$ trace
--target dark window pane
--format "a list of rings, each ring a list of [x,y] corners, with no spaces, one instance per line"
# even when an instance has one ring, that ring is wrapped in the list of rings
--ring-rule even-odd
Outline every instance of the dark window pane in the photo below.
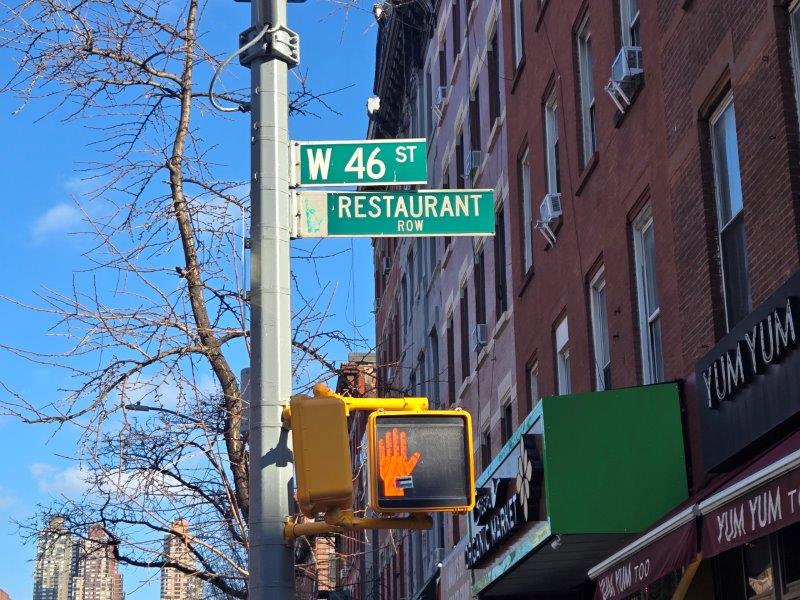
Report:
[[[787,592],[796,592],[800,591],[800,522],[786,528],[781,532],[780,536],[783,571],[784,589]]]
[[[727,226],[721,233],[722,260],[723,264],[726,302],[729,329],[733,327],[751,311],[750,287],[748,273],[748,265],[743,216],[741,211]]]
[[[744,577],[742,561],[742,551],[741,546],[720,554],[715,560],[714,565],[715,572],[714,577],[716,591],[715,597],[726,600],[745,600],[744,583]]]
[[[769,537],[763,537],[743,546],[744,567],[747,586],[747,598],[771,598],[774,591],[773,572],[769,544]]]

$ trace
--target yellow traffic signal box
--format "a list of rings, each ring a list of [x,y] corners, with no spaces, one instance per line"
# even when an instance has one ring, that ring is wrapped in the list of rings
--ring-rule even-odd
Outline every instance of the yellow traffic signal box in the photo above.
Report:
[[[298,395],[292,397],[290,402],[297,498],[302,514],[314,518],[318,513],[336,509],[351,509],[353,500],[353,478],[345,402],[341,398],[333,396],[310,396]]]
[[[370,503],[373,509],[382,513],[445,512],[471,511],[475,504],[474,470],[471,419],[468,412],[461,410],[437,410],[408,412],[378,411],[371,413],[368,420]]]

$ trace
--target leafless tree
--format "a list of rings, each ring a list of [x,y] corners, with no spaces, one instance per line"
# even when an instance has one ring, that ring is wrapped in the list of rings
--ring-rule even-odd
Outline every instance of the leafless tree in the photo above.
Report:
[[[150,568],[173,567],[206,581],[209,595],[246,598],[249,489],[246,414],[237,369],[247,363],[248,343],[244,237],[250,210],[244,183],[219,177],[214,141],[204,136],[203,124],[224,117],[209,108],[208,80],[222,58],[204,45],[203,22],[206,0],[23,0],[8,8],[1,26],[0,50],[16,61],[16,70],[1,89],[20,98],[20,110],[32,103],[44,108],[43,118],[82,122],[93,134],[93,161],[80,166],[93,190],[79,200],[88,241],[85,253],[86,268],[74,274],[74,284],[68,291],[41,289],[36,303],[17,307],[51,315],[57,351],[3,346],[6,350],[33,362],[64,369],[71,383],[57,401],[42,405],[5,388],[3,410],[29,423],[52,423],[80,431],[80,445],[74,457],[87,486],[81,498],[65,498],[40,510],[42,521],[54,513],[64,514],[72,532],[85,532],[88,524],[101,523],[121,564]],[[308,377],[320,370],[335,371],[328,357],[332,343],[349,343],[344,333],[329,327],[327,306],[335,288],[329,283],[312,296],[296,296],[294,326],[296,376]],[[303,74],[296,78],[290,109],[297,115],[326,109],[325,95],[311,92]],[[179,517],[191,523],[184,537],[193,560],[177,561],[164,558],[164,536],[175,533],[171,524]],[[134,418],[124,407],[138,401],[170,409],[148,419]],[[233,105],[245,106],[247,89],[226,89],[220,97]]]

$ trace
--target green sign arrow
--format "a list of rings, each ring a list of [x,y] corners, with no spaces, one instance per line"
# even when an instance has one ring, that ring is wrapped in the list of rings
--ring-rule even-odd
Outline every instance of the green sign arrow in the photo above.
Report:
[[[304,186],[330,186],[347,185],[370,186],[421,184],[427,183],[427,144],[425,138],[415,139],[348,141],[293,142],[295,172],[294,183]]]
[[[396,192],[379,191],[373,192],[297,192],[297,213],[299,220],[296,237],[364,237],[490,235],[495,234],[494,199],[494,190],[424,190]]]

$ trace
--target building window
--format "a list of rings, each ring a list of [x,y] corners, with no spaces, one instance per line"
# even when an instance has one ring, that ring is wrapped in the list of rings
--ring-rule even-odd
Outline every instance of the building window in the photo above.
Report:
[[[466,187],[466,177],[464,171],[465,164],[464,155],[464,139],[463,128],[456,136],[455,158],[456,158],[456,189],[462,189]]]
[[[743,202],[739,162],[734,105],[730,94],[711,118],[711,138],[716,200],[719,250],[721,260],[723,287],[725,302],[727,328],[731,328],[751,311],[751,299],[744,225]]]
[[[495,321],[497,322],[508,307],[506,276],[505,224],[503,207],[501,206],[496,214],[495,223],[495,235],[493,240],[494,260],[495,287],[496,293],[495,302]]]
[[[620,7],[621,29],[622,41],[624,46],[641,47],[640,20],[639,0],[620,0]]]
[[[480,88],[477,83],[471,94],[469,106],[470,128],[470,147],[472,151],[478,151],[481,149],[480,110]],[[472,169],[477,169],[477,165],[472,165]],[[471,176],[471,173],[466,174]]]
[[[485,254],[483,246],[478,252],[475,262],[475,274],[474,278],[475,292],[476,324],[486,324],[486,308],[485,285]]]
[[[501,92],[500,85],[500,51],[497,31],[495,28],[488,45],[488,68],[489,90],[489,112],[490,124],[493,126],[496,119],[500,118],[500,111],[501,103],[500,96]]]
[[[448,404],[452,406],[456,400],[456,384],[454,368],[455,361],[454,334],[453,318],[452,314],[448,317],[446,333],[447,357],[447,376],[448,398]]]
[[[643,370],[643,383],[648,384],[663,381],[663,367],[661,343],[661,325],[655,265],[655,249],[653,220],[649,205],[634,222],[634,245],[641,351]]]
[[[453,47],[452,52],[454,63],[459,53],[461,37],[461,13],[460,6],[461,0],[453,0],[452,15],[452,33]]]
[[[522,220],[521,225],[523,230],[522,234],[523,248],[523,270],[526,274],[533,264],[533,227],[534,223],[532,202],[531,179],[529,156],[529,151],[526,149],[522,157],[518,162],[517,167],[519,179],[520,198],[521,204]]]
[[[427,125],[426,132],[426,137],[430,139],[433,129],[433,123],[434,119],[433,112],[433,90],[431,69],[428,69],[425,76],[425,112]]]
[[[404,314],[403,323],[403,334],[405,338],[408,327],[408,323],[410,319],[409,310],[409,300],[407,278],[404,273],[401,280],[401,286],[402,306]]]
[[[467,285],[461,288],[460,301],[460,342],[461,356],[461,381],[463,382],[467,377],[470,371],[469,334],[469,317],[468,308]]]
[[[452,546],[455,547],[461,539],[460,528],[460,518],[459,514],[455,513],[452,516],[451,524],[452,536]]]
[[[568,321],[567,316],[557,324],[555,332],[556,365],[557,385],[557,390],[559,395],[569,394],[571,390],[570,355]]]
[[[558,106],[555,89],[546,103],[545,112],[545,123],[546,147],[545,151],[547,170],[547,175],[548,193],[553,194],[560,193],[560,174],[559,141],[558,116]]]
[[[582,24],[577,35],[581,105],[581,114],[583,138],[583,157],[584,165],[588,163],[596,149],[596,127],[594,82],[592,68],[592,44],[589,18],[587,17]]]
[[[527,414],[532,413],[533,408],[540,399],[539,384],[539,368],[538,361],[534,361],[527,369]]]
[[[590,303],[592,327],[596,390],[606,390],[611,388],[610,351],[609,347],[606,290],[605,275],[602,267],[590,283]]]
[[[431,366],[430,381],[430,395],[434,408],[441,408],[439,386],[440,375],[439,360],[439,344],[438,333],[434,326],[429,335],[429,350]]]
[[[503,446],[510,439],[513,434],[513,414],[511,401],[509,401],[504,405],[503,409],[501,427],[501,439]]]
[[[439,87],[448,87],[447,68],[447,52],[446,39],[443,38],[440,42],[439,47]]]
[[[524,59],[524,40],[523,17],[523,0],[514,0],[512,16],[513,21],[514,49],[514,62],[515,68],[518,68]]]
[[[798,112],[798,120],[800,123],[800,2],[794,2],[789,14],[789,32],[793,73],[796,101]]]
[[[482,466],[484,470],[488,467],[491,462],[491,432],[488,426],[483,432],[481,438],[481,460]]]

